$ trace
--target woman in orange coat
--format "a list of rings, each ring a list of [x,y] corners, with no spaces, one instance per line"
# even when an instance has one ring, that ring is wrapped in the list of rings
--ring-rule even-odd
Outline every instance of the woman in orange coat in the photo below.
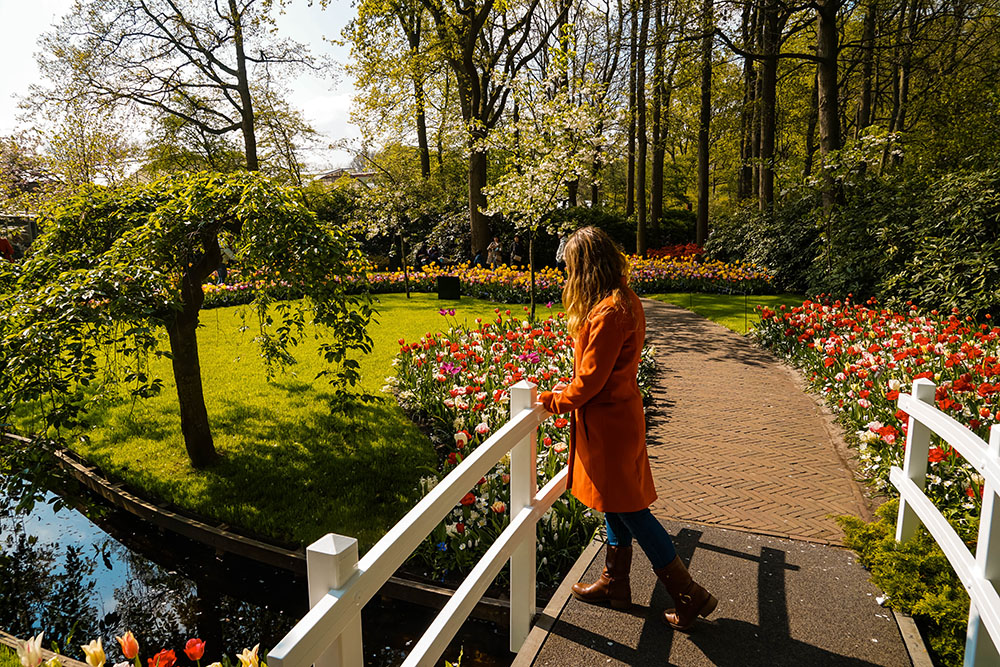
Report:
[[[631,603],[630,574],[633,536],[638,542],[677,606],[664,612],[664,620],[676,629],[687,630],[698,615],[708,616],[718,604],[715,598],[693,580],[677,554],[668,533],[647,508],[657,498],[646,451],[644,414],[636,376],[645,334],[645,319],[641,301],[627,285],[628,262],[608,235],[595,227],[586,227],[575,232],[566,243],[565,253],[568,275],[562,299],[567,310],[570,334],[575,338],[573,382],[540,394],[540,401],[550,413],[574,412],[569,461],[569,489],[587,506],[605,513],[608,543],[605,568],[598,582],[573,585],[573,596],[587,602],[608,602],[615,608],[627,608]]]

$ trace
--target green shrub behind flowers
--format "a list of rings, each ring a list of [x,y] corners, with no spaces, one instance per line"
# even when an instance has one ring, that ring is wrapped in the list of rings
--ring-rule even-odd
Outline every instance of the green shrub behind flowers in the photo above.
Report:
[[[539,385],[539,392],[573,376],[573,346],[562,312],[531,323],[497,309],[497,318],[489,323],[477,318],[475,327],[453,325],[447,331],[429,334],[417,341],[400,340],[401,351],[394,362],[397,375],[389,379],[385,390],[394,393],[401,406],[428,429],[439,454],[439,465],[420,481],[425,494],[509,419],[509,387],[524,379]],[[435,578],[442,579],[453,573],[469,572],[509,522],[509,461],[506,456],[460,502],[414,554],[414,561]],[[541,586],[555,586],[588,543],[601,523],[601,517],[566,492],[538,522],[538,581]],[[570,435],[569,420],[563,417],[548,420],[538,429],[537,462],[539,488],[548,482],[566,465]],[[653,356],[647,348],[640,366],[640,390],[648,397]],[[454,315],[453,311],[440,311],[447,317]]]
[[[869,523],[851,515],[837,518],[845,533],[845,544],[858,553],[860,563],[870,571],[872,582],[886,594],[886,605],[903,613],[916,617],[939,665],[962,666],[969,608],[969,597],[941,549],[926,530],[921,528],[913,539],[901,544],[894,540],[898,500],[894,499],[883,504],[877,511],[878,519]]]

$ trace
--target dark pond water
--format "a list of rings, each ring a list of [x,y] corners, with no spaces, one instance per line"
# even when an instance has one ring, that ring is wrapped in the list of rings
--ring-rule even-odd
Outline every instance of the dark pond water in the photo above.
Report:
[[[57,508],[51,504],[60,497],[50,491],[28,514],[11,511],[10,503],[0,496],[0,628],[22,638],[44,630],[46,645],[55,640],[72,657],[82,658],[79,645],[101,636],[111,664],[122,660],[113,637],[132,629],[146,658],[161,648],[173,648],[184,667],[183,645],[188,638],[199,637],[207,641],[206,661],[214,661],[260,643],[262,657],[307,611],[306,581],[286,571],[230,555],[222,555],[203,545],[150,526],[123,511],[106,509],[77,489],[56,489],[69,505]],[[375,600],[365,608],[362,619],[367,665],[382,667],[398,665],[435,615],[433,611],[399,602]],[[464,647],[463,667],[510,665],[506,630],[480,621],[468,621],[444,658],[454,661]]]

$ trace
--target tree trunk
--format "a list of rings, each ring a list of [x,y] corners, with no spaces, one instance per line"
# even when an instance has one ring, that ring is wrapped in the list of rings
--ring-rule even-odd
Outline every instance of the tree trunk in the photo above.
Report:
[[[664,41],[663,0],[655,0],[655,15],[652,118],[652,167],[650,197],[650,215],[649,224],[651,229],[658,231],[662,215],[664,164],[664,138],[662,130],[663,99],[665,95],[664,90]]]
[[[485,152],[471,147],[469,158],[469,204],[470,210],[472,255],[489,244],[490,234],[489,218],[484,213],[486,207],[486,198],[483,190],[486,186],[487,176],[487,156]]]
[[[214,445],[204,399],[196,333],[199,309],[204,299],[200,281],[193,280],[189,275],[184,275],[181,286],[184,306],[167,328],[172,357],[172,364],[180,410],[181,428],[187,452],[194,468],[203,468],[215,462],[219,458]]]
[[[529,261],[530,283],[530,321],[534,322],[535,318],[536,304],[535,271],[535,261],[534,248],[535,232],[531,231],[529,239]]]
[[[863,132],[872,122],[872,105],[874,58],[874,45],[876,26],[876,16],[878,9],[877,0],[871,0],[866,6],[861,47],[863,51],[861,86],[860,97],[856,121],[856,131],[855,138],[859,138]]]
[[[405,240],[402,234],[400,236],[400,250],[401,254],[402,268],[404,275],[404,288],[407,300],[410,298],[410,293],[408,273],[408,269],[406,253]]]
[[[825,164],[831,153],[839,150],[841,144],[840,125],[840,118],[838,106],[838,56],[839,52],[837,19],[841,0],[816,0],[817,16],[817,55],[818,59],[816,85],[821,154]],[[824,177],[825,183],[823,195],[824,207],[829,211],[837,199],[833,177],[828,170],[824,169]]]
[[[425,99],[422,78],[414,66],[411,73],[414,89],[415,117],[421,173],[422,178],[426,180],[430,175],[430,155],[425,114]],[[403,16],[399,16],[408,40],[410,49],[411,59],[415,59],[419,52],[421,33],[421,21],[419,14],[413,19],[412,27],[406,24]]]
[[[640,256],[644,256],[647,249],[646,219],[647,211],[646,188],[646,162],[647,152],[645,78],[645,58],[647,42],[650,4],[650,0],[642,0],[642,14],[637,52],[636,97],[637,117],[637,169],[636,180],[637,220],[636,252]]]
[[[579,178],[575,178],[566,184],[567,188],[567,199],[569,207],[574,207],[578,206]]]
[[[760,76],[760,132],[759,207],[761,211],[769,210],[773,204],[774,194],[774,156],[776,121],[776,91],[780,32],[777,0],[764,0],[762,22],[762,44],[763,58]]]
[[[888,132],[891,134],[897,131],[897,123],[900,117],[900,110],[902,97],[901,93],[902,69],[901,64],[905,47],[903,43],[905,39],[903,35],[906,27],[907,7],[916,5],[916,0],[911,0],[911,5],[905,0],[901,0],[900,6],[898,10],[899,16],[896,32],[897,41],[894,50],[894,65],[892,79],[892,104],[889,116]],[[886,168],[890,153],[890,145],[887,143],[884,149],[880,166],[880,173]]]
[[[711,112],[713,35],[711,31],[714,24],[713,13],[713,0],[704,0],[703,11],[703,27],[705,35],[702,41],[702,64],[701,101],[699,127],[698,166],[698,199],[696,223],[696,243],[702,245],[706,242],[708,234],[709,172],[709,136]]]
[[[816,132],[818,120],[818,93],[817,78],[814,78],[814,82],[812,90],[810,109],[807,123],[806,144],[806,154],[803,172],[803,177],[808,178],[812,173],[815,152],[817,148],[816,139]]]
[[[636,82],[637,68],[636,64],[638,24],[637,17],[637,0],[631,0],[630,57],[629,84],[628,113],[629,121],[627,147],[627,160],[626,199],[625,213],[626,217],[631,217],[635,210],[636,127]]]
[[[598,178],[599,172],[600,174],[601,163],[600,159],[595,159],[592,164],[591,169],[591,178],[590,191],[591,207],[596,209],[599,205],[599,198],[600,192]]]
[[[250,92],[244,47],[241,15],[235,0],[229,0],[229,9],[232,15],[235,32],[234,36],[237,64],[237,86],[241,104],[241,128],[244,139],[247,168],[250,172],[259,170],[255,132],[255,123],[252,97]]]
[[[740,119],[741,140],[740,151],[740,168],[737,187],[737,198],[742,201],[752,196],[756,190],[754,175],[754,155],[757,144],[755,140],[757,92],[757,82],[756,69],[752,58],[744,56],[743,65],[744,93]],[[747,51],[753,51],[756,45],[757,21],[756,3],[747,3],[742,14],[742,35]]]
[[[914,44],[916,37],[916,20],[919,7],[919,0],[912,0],[909,8],[905,41],[903,45],[899,70],[898,100],[895,105],[896,111],[896,117],[893,126],[895,131],[904,133],[906,120]],[[902,155],[897,152],[894,158],[894,163],[898,164],[902,162]]]
[[[422,178],[426,180],[430,177],[430,152],[429,148],[425,115],[425,107],[423,87],[416,77],[414,79],[414,90],[416,102],[416,110],[415,119],[416,125],[421,174]]]

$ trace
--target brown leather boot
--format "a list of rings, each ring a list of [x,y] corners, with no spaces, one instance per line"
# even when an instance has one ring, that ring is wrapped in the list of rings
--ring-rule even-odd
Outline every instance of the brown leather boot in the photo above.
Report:
[[[654,571],[673,599],[676,606],[663,612],[663,620],[672,627],[679,630],[688,630],[698,615],[706,617],[714,611],[718,603],[717,599],[701,586],[693,581],[686,567],[678,556],[673,561],[665,567]]]
[[[609,602],[612,607],[618,609],[627,609],[631,604],[630,572],[632,557],[632,546],[625,547],[606,545],[606,565],[601,576],[596,582],[589,584],[577,583],[572,586],[572,593],[575,598],[588,603]]]

